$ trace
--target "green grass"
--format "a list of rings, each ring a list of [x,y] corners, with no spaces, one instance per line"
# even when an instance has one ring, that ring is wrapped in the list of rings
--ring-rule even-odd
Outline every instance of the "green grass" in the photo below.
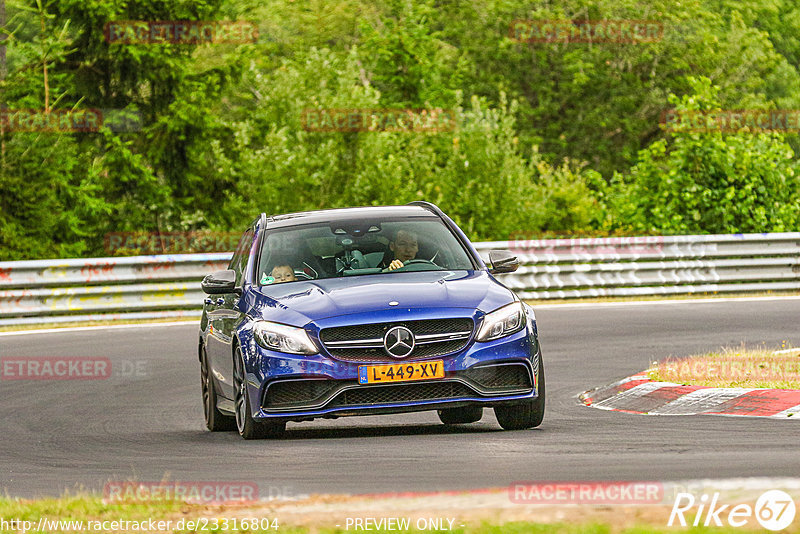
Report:
[[[43,517],[53,520],[71,521],[80,520],[135,520],[139,521],[151,518],[163,518],[175,516],[185,511],[191,512],[191,505],[176,501],[158,501],[138,503],[111,503],[105,504],[100,497],[88,495],[67,495],[60,498],[51,498],[32,500],[5,498],[0,498],[0,517],[7,521],[14,519],[36,523]],[[16,532],[9,530],[0,530],[0,532]]]
[[[263,506],[249,514],[245,506],[216,506],[170,501],[157,501],[137,503],[104,503],[100,497],[86,494],[34,500],[0,498],[0,518],[9,521],[14,519],[32,522],[35,530],[41,517],[61,521],[86,521],[123,520],[134,521],[170,519],[175,523],[181,519],[195,520],[201,517],[255,517],[266,515],[279,521],[278,532],[292,534],[339,534],[356,530],[317,524],[310,526],[294,526],[281,522],[279,513],[264,511]],[[615,524],[591,519],[592,512],[582,509],[581,513],[582,523],[560,521],[551,523],[520,521],[498,524],[486,521],[479,523],[468,523],[449,532],[460,534],[631,534],[689,532],[694,533],[743,533],[749,530],[738,528],[683,528],[662,526],[660,518],[656,524],[642,524],[624,529]],[[368,515],[372,517],[404,517],[388,509]],[[274,530],[254,530],[240,529],[236,532],[277,532]],[[88,530],[84,528],[83,532],[121,532],[121,530]],[[200,532],[230,532],[226,530],[209,528]],[[41,532],[71,532],[51,529]],[[420,531],[413,529],[408,532],[445,532],[441,531]],[[173,532],[193,532],[186,528]],[[381,530],[371,532],[398,532]],[[0,532],[17,532],[7,529]]]

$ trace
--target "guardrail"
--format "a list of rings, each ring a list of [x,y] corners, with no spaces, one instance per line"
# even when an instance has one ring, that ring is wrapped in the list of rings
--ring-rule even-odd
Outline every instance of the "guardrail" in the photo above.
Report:
[[[105,258],[0,262],[0,325],[33,324],[96,320],[143,319],[195,316],[199,316],[204,295],[198,283],[206,273],[226,268],[232,253],[217,253]]]
[[[483,257],[493,248],[508,248],[517,253],[522,265],[517,272],[502,281],[525,299],[560,299],[615,296],[642,296],[711,293],[800,290],[800,232],[788,233],[600,238],[552,240],[522,240],[476,244]]]
[[[519,255],[521,266],[516,273],[501,276],[501,280],[525,299],[561,299],[612,296],[634,296],[800,290],[800,232],[791,233],[527,240],[475,243],[479,252],[486,260],[490,249],[509,249]],[[209,272],[226,268],[230,253],[32,261],[0,262],[0,325],[39,324],[76,321],[181,317],[199,315],[204,297],[199,285],[200,279]]]

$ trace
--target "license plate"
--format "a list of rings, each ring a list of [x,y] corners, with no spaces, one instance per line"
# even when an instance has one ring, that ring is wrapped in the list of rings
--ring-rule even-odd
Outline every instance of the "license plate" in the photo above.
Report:
[[[444,368],[443,361],[437,361],[394,364],[387,365],[365,366],[359,366],[359,383],[364,384],[400,382],[424,380],[444,378]]]

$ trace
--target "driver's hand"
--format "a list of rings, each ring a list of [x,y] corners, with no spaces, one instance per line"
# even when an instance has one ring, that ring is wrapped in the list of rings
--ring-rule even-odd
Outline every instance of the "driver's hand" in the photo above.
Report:
[[[387,269],[387,270],[391,271],[392,270],[398,269],[404,266],[404,264],[401,260],[395,259],[390,264]]]

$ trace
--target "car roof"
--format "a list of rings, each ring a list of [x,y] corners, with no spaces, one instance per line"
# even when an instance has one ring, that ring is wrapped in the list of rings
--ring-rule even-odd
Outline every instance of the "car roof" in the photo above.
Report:
[[[387,218],[426,217],[438,218],[437,214],[427,208],[417,205],[403,205],[401,206],[376,206],[330,209],[301,212],[269,216],[267,222],[267,228],[275,228],[314,223],[344,221],[367,217]]]

